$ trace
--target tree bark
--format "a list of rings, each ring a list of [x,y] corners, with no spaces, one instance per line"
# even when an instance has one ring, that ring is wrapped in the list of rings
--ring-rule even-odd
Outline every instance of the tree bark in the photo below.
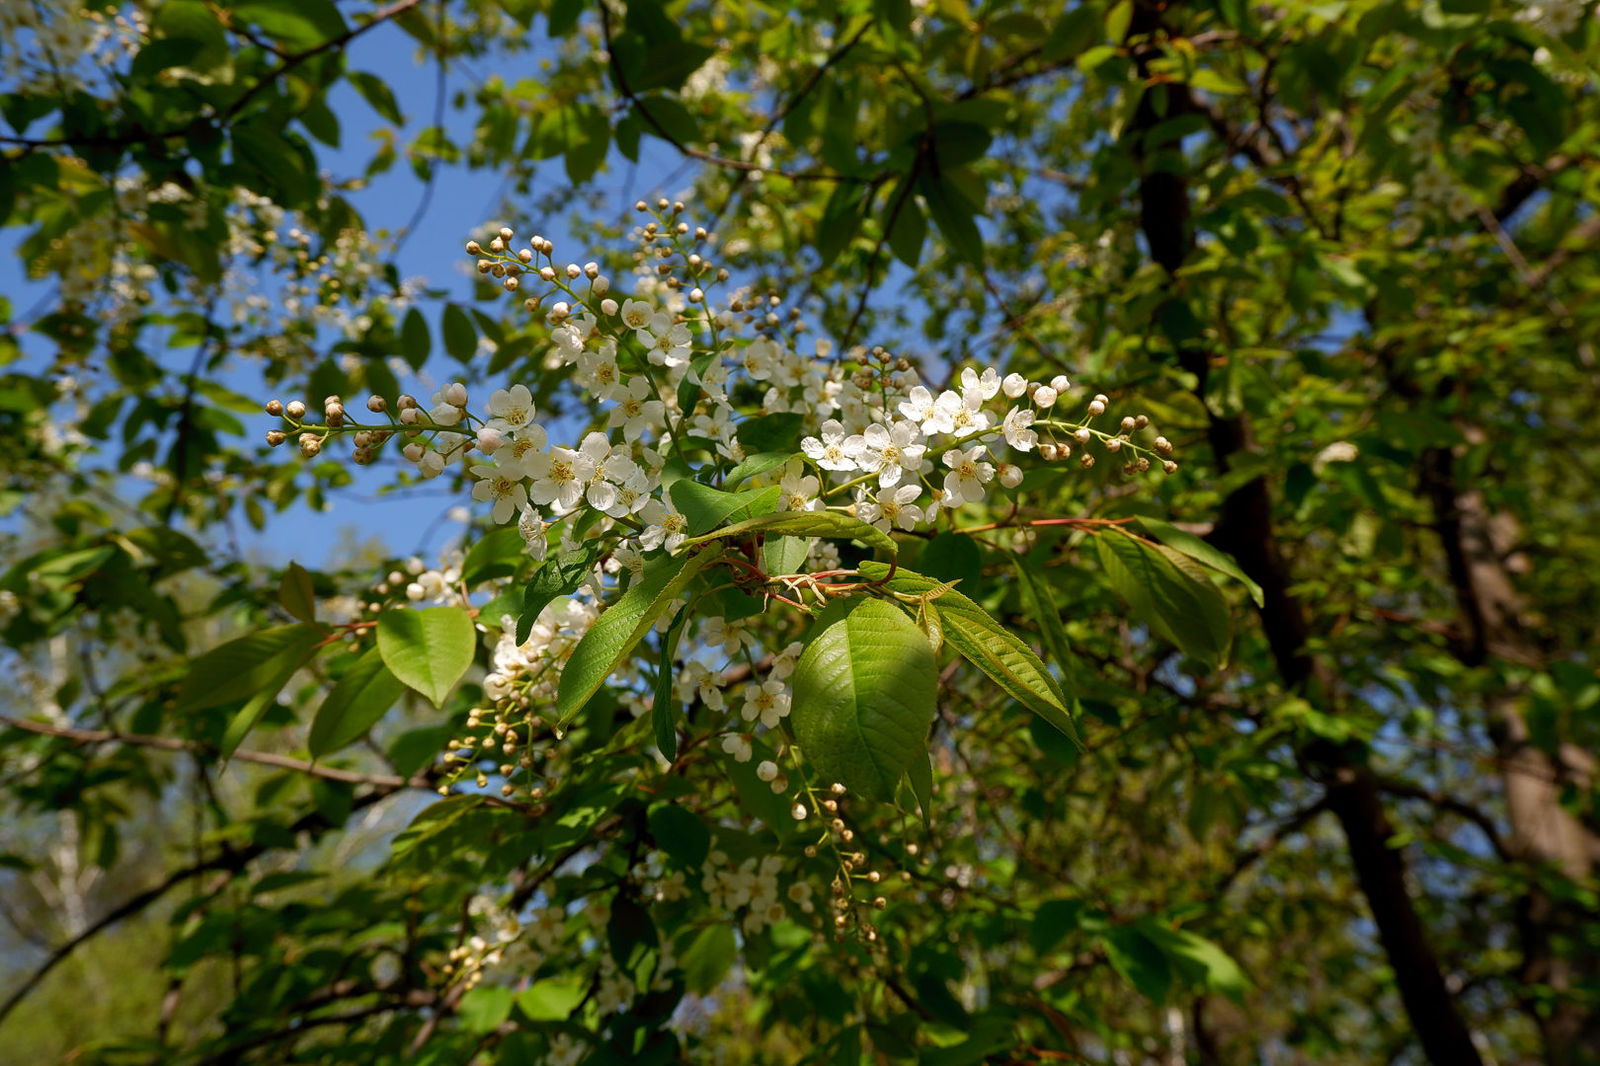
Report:
[[[1522,980],[1548,986],[1561,997],[1550,1011],[1535,1011],[1550,1066],[1580,1066],[1600,1062],[1600,1014],[1570,996],[1576,985],[1600,979],[1600,959],[1580,948],[1562,951],[1562,941],[1577,940],[1582,923],[1593,918],[1567,893],[1555,893],[1544,879],[1558,877],[1580,881],[1594,876],[1600,839],[1560,803],[1563,785],[1591,788],[1596,770],[1592,754],[1563,740],[1552,753],[1535,743],[1516,691],[1503,689],[1488,696],[1485,708],[1501,771],[1513,856],[1532,867],[1532,880],[1518,916],[1524,951]],[[1421,459],[1421,483],[1432,509],[1465,636],[1458,644],[1459,657],[1470,666],[1498,660],[1539,668],[1545,655],[1521,620],[1524,606],[1505,561],[1505,546],[1496,543],[1494,519],[1482,490],[1459,485],[1452,448],[1430,448]]]

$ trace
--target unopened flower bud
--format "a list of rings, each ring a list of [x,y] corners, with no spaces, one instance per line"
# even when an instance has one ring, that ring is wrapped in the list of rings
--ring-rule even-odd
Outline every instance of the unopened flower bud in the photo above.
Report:
[[[481,245],[475,240],[469,240],[466,245],[466,251],[472,255],[480,255],[483,250]]]
[[[308,435],[300,438],[299,445],[302,455],[308,459],[316,457],[319,453],[321,449],[321,439]]]
[[[595,262],[591,261],[584,264],[583,270],[584,275],[591,280],[597,279],[599,272],[599,265]]]
[[[287,404],[284,409],[286,415],[289,418],[297,421],[303,419],[306,413],[306,405],[297,399]]]
[[[1013,464],[1001,463],[998,470],[998,479],[1005,488],[1015,488],[1022,482],[1023,474],[1021,468]]]
[[[1033,403],[1042,408],[1051,407],[1056,402],[1057,394],[1055,390],[1044,384],[1036,388],[1033,393]]]
[[[1092,438],[1092,431],[1086,427],[1081,427],[1074,431],[1073,436],[1081,443],[1088,443]]]
[[[385,398],[377,395],[369,396],[366,406],[368,410],[373,413],[383,413],[387,407],[387,402]]]
[[[281,416],[284,410],[283,406],[280,401],[273,399],[268,402],[265,406],[265,410],[268,415],[275,416]]]
[[[1055,375],[1048,384],[1059,394],[1070,390],[1070,383],[1068,379],[1065,375]]]
[[[1176,472],[1178,468],[1178,464],[1174,461],[1169,459],[1163,461],[1162,466],[1165,473],[1172,474]]]
[[[609,317],[618,314],[619,306],[614,299],[607,298],[601,301],[601,312]]]
[[[266,440],[270,447],[277,447],[283,444],[287,439],[287,434],[279,430],[274,430],[266,432]]]
[[[468,393],[464,384],[460,382],[452,382],[446,386],[443,392],[444,402],[459,407],[464,407],[468,401]]]
[[[509,292],[515,292],[519,286],[519,279],[515,276],[510,276],[505,278],[502,284],[505,290]]]
[[[568,303],[564,301],[559,301],[551,306],[550,317],[554,319],[562,319],[568,316],[570,312],[570,308]]]
[[[591,287],[593,292],[598,295],[603,295],[609,291],[610,283],[609,278],[603,276],[595,278]]]
[[[514,231],[509,227],[501,227],[499,231],[499,237],[503,240],[509,241],[514,237]]]
[[[1103,414],[1106,408],[1105,404],[1098,399],[1090,401],[1087,410],[1090,417],[1096,417]]]
[[[423,456],[426,452],[426,446],[422,443],[417,441],[413,441],[406,444],[402,450],[402,453],[406,459],[414,463],[420,461]],[[394,578],[393,580],[397,582],[399,578]]]
[[[477,447],[486,454],[492,454],[503,444],[503,434],[501,430],[490,426],[486,426],[479,429],[476,438]]]

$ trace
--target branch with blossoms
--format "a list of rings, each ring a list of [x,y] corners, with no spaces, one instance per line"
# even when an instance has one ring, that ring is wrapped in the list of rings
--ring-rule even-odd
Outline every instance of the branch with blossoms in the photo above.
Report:
[[[713,235],[686,220],[682,203],[639,203],[634,292],[619,297],[596,263],[559,262],[552,241],[536,235],[519,245],[511,227],[466,246],[479,274],[520,297],[525,312],[543,315],[552,346],[549,360],[596,414],[575,439],[559,444],[524,383],[494,390],[480,407],[462,382],[449,383],[430,399],[372,397],[365,406],[382,420],[356,422],[338,396],[324,399],[322,422],[309,421],[303,402],[268,405],[284,422],[268,442],[295,441],[307,457],[347,435],[361,464],[396,446],[422,479],[459,470],[496,525],[514,525],[527,551],[496,639],[482,693],[451,753],[471,781],[541,794],[562,760],[550,754],[573,722],[604,698],[651,724],[650,742],[666,761],[710,730],[735,765],[755,761],[757,777],[805,819],[814,790],[835,783],[871,798],[927,807],[916,786],[942,652],[953,649],[1050,724],[1073,736],[1069,697],[1044,662],[958,585],[902,566],[901,540],[958,528],[959,511],[1011,496],[1012,518],[972,529],[1014,525],[1028,466],[1119,460],[1126,475],[1177,468],[1172,445],[1139,413],[1107,423],[1111,400],[1101,393],[1075,404],[1065,376],[1038,381],[991,367],[962,369],[953,388],[930,389],[910,362],[880,348],[835,354],[823,343],[804,353],[784,342],[779,296],[732,291]],[[1134,536],[1116,522],[1044,518],[1113,539],[1135,573],[1173,564],[1174,547]],[[466,612],[469,596],[440,577],[438,600]],[[682,711],[689,702],[723,718],[690,725]]]

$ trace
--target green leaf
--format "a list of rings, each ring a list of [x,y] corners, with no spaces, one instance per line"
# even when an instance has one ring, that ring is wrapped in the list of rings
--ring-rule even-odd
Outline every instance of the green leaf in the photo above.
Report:
[[[466,609],[453,606],[441,606],[419,610],[404,608],[386,610],[378,616],[377,645],[383,661],[401,682],[439,706],[471,665],[477,649],[477,631]]]
[[[346,24],[331,0],[241,0],[228,6],[231,19],[255,24],[269,36],[300,49],[318,46],[346,32]]]
[[[931,826],[932,809],[931,804],[933,782],[931,757],[924,746],[918,756],[914,756],[907,772],[907,779],[922,815],[925,828]]]
[[[1106,36],[1112,42],[1119,45],[1124,42],[1132,18],[1133,8],[1132,0],[1120,0],[1107,11],[1105,18]]]
[[[315,595],[312,580],[309,573],[297,563],[291,562],[280,581],[279,592],[279,602],[291,616],[303,622],[315,624]]]
[[[744,481],[783,466],[795,457],[795,453],[784,451],[772,451],[749,455],[742,461],[728,471],[723,480],[723,489],[731,490]]]
[[[860,187],[847,183],[837,183],[826,202],[820,219],[814,244],[823,269],[828,269],[847,246],[859,227],[862,218],[864,202]]]
[[[696,536],[709,532],[733,515],[752,517],[771,512],[776,505],[781,494],[777,485],[738,492],[728,492],[685,478],[677,481],[670,486],[668,493],[674,506],[686,518],[689,533]]]
[[[677,702],[673,689],[673,663],[676,647],[684,625],[683,611],[661,640],[661,653],[658,663],[651,710],[652,728],[657,745],[663,757],[670,761],[676,759],[677,749],[676,727],[678,714]]]
[[[738,957],[738,947],[732,925],[727,923],[715,923],[702,930],[683,953],[680,960],[688,990],[698,995],[707,995],[718,987]]]
[[[1084,3],[1064,13],[1056,22],[1041,48],[1041,58],[1046,62],[1054,64],[1063,63],[1073,59],[1100,39],[1101,25],[1099,14],[1093,5]]]
[[[414,307],[406,313],[401,332],[401,355],[414,370],[420,370],[431,353],[431,336],[425,319],[420,310]]]
[[[977,541],[968,534],[947,531],[938,533],[927,541],[915,562],[920,572],[944,582],[960,582],[961,591],[970,597],[981,595],[980,586],[982,562]]]
[[[516,638],[519,644],[526,642],[539,615],[552,600],[573,593],[585,579],[598,555],[598,547],[591,545],[580,548],[565,549],[555,556],[547,559],[541,568],[535,572],[524,591],[521,614],[516,627]]]
[[[1004,628],[979,605],[956,590],[949,588],[932,601],[942,624],[945,641],[1031,711],[1039,715],[1075,743],[1080,743],[1062,689],[1040,660],[1022,640]],[[942,582],[902,569],[884,583],[893,591],[913,595],[921,595],[939,588]],[[862,575],[871,581],[883,581],[889,574],[889,566],[875,561],[864,561],[858,565]]]
[[[403,118],[392,90],[386,81],[371,73],[359,71],[348,72],[347,77],[359,93],[366,101],[382,118],[396,126],[403,125]]]
[[[888,534],[869,524],[839,512],[825,511],[800,512],[787,511],[766,514],[732,524],[683,542],[682,550],[717,539],[736,538],[751,534],[803,537],[847,538],[857,540],[870,547],[894,553],[897,548]]]
[[[919,188],[927,205],[928,212],[954,256],[972,266],[982,268],[984,254],[983,238],[974,218],[974,211],[965,202],[961,195],[946,182],[924,174],[919,177]]]
[[[1179,971],[1195,977],[1210,991],[1222,994],[1237,1004],[1242,1004],[1244,995],[1250,987],[1250,981],[1236,961],[1212,941],[1186,930],[1172,928],[1152,919],[1141,919],[1138,925],[1140,932],[1163,951]]]
[[[1231,641],[1231,620],[1227,603],[1221,592],[1185,557],[1115,528],[1096,537],[1096,548],[1110,583],[1138,620],[1189,655],[1214,666],[1225,663]],[[1195,573],[1185,570],[1174,560],[1183,560]]]
[[[1148,533],[1167,546],[1201,564],[1237,580],[1243,584],[1258,607],[1263,606],[1264,600],[1262,588],[1245,573],[1234,558],[1195,535],[1184,531],[1162,520],[1140,515],[1136,523]]]
[[[793,671],[792,724],[805,756],[825,781],[839,781],[857,795],[887,801],[926,743],[926,731],[934,716],[937,687],[937,661],[925,636],[901,609],[880,600],[866,599],[845,616],[812,637]]]
[[[1048,586],[1032,574],[1020,556],[1013,556],[1012,560],[1025,608],[1039,627],[1042,645],[1047,656],[1066,674],[1069,669],[1070,648],[1063,623]]]
[[[375,647],[369,649],[348,669],[325,698],[314,716],[309,733],[308,748],[314,760],[350,744],[368,731],[404,694],[406,687],[388,668],[379,649]]]
[[[461,581],[470,589],[485,581],[514,574],[528,557],[526,542],[515,525],[493,529],[476,541],[468,551],[461,564]]]
[[[466,363],[474,356],[477,346],[477,333],[470,317],[460,305],[453,303],[447,303],[442,314],[442,333],[446,351],[459,362]]]
[[[809,556],[813,538],[800,536],[784,535],[767,537],[761,545],[762,567],[768,575],[781,575],[798,573]]]
[[[557,977],[538,980],[515,996],[515,1005],[531,1022],[554,1022],[565,1021],[583,1000],[589,981],[581,977]]]
[[[182,712],[208,709],[258,695],[270,686],[269,699],[308,657],[324,635],[317,627],[303,623],[271,628],[225,643],[202,656],[191,664],[177,698],[176,710]]]
[[[505,986],[484,984],[472,989],[463,996],[457,1009],[457,1016],[462,1028],[471,1033],[486,1034],[494,1031],[509,1018],[514,998],[512,990]]]
[[[649,833],[655,844],[673,860],[685,869],[697,872],[710,850],[711,834],[706,822],[691,811],[672,803],[663,803],[652,808],[646,817]]]
[[[1139,930],[1130,926],[1112,926],[1101,936],[1100,941],[1113,968],[1145,996],[1158,1004],[1163,1002],[1171,988],[1172,976],[1165,953]]]
[[[922,208],[914,196],[908,195],[895,216],[887,234],[888,247],[895,258],[914,270],[918,265],[927,234],[927,221]],[[896,198],[890,198],[890,204],[897,202]]]
[[[791,454],[799,451],[800,441],[803,434],[804,416],[795,412],[782,412],[742,421],[735,430],[735,437],[748,454],[782,451]]]
[[[648,563],[644,574],[626,593],[600,615],[574,649],[559,683],[556,712],[558,723],[564,727],[624,661],[665,610],[702,570],[722,556],[720,547],[682,557],[660,557]]]

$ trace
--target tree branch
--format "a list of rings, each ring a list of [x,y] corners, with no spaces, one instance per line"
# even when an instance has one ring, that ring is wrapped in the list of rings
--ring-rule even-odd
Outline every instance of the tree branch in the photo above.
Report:
[[[168,751],[216,754],[215,750],[199,742],[156,736],[124,733],[112,730],[88,730],[57,726],[0,715],[0,725],[41,735],[65,739],[81,745],[119,743]],[[290,770],[318,778],[352,784],[362,784],[391,789],[410,788],[432,790],[437,786],[425,776],[405,778],[396,775],[364,773],[316,765],[310,762],[276,754],[239,749],[229,759]]]
[[[4,1020],[52,970],[83,944],[119,921],[142,911],[156,902],[168,892],[190,878],[211,870],[220,870],[232,875],[244,869],[249,863],[271,849],[267,845],[254,843],[242,849],[228,849],[214,856],[173,872],[158,884],[132,897],[102,916],[55,950],[0,1006],[0,1023]],[[289,836],[294,837],[304,832],[316,833],[334,826],[321,812],[312,811],[289,826]],[[351,807],[351,813],[370,806],[394,793],[398,789],[376,789],[355,799]]]

